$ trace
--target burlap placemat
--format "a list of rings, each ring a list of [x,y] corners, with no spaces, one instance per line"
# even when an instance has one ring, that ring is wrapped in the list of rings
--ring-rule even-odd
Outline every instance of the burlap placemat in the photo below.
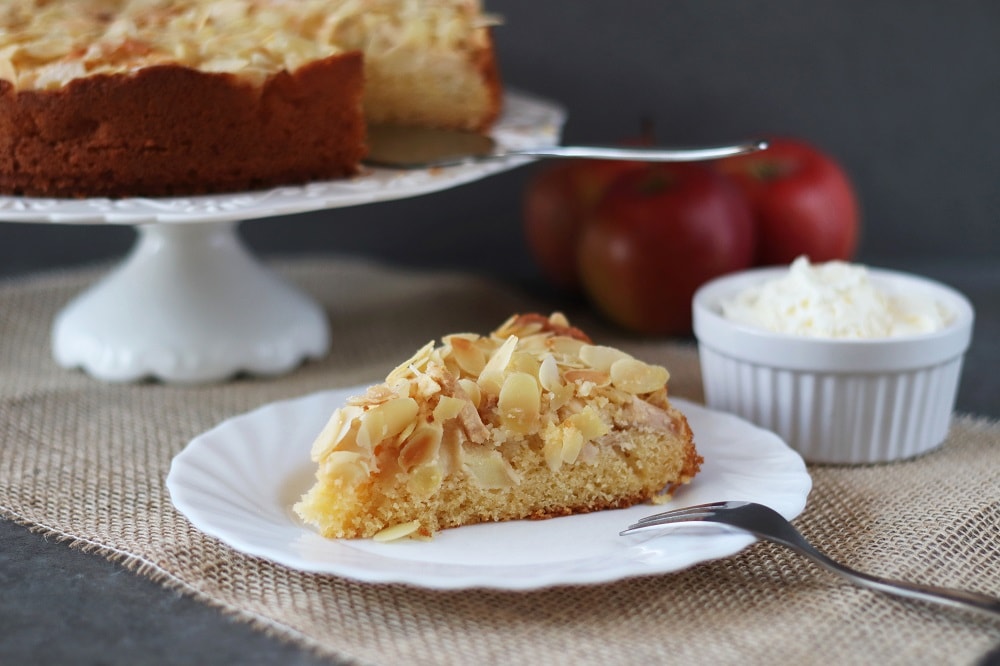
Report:
[[[529,592],[466,591],[440,592],[304,574],[237,553],[193,529],[172,506],[163,483],[172,458],[193,437],[227,418],[272,401],[324,389],[377,380],[421,343],[454,330],[488,330],[512,312],[538,306],[514,290],[469,276],[394,271],[353,260],[283,263],[277,268],[323,302],[330,312],[335,346],[329,357],[281,378],[182,388],[157,384],[109,385],[57,368],[51,360],[47,334],[56,310],[100,273],[77,271],[3,283],[0,292],[0,513],[122,562],[127,567],[213,605],[268,632],[336,658],[366,664],[544,663],[548,664],[759,663],[973,663],[1000,641],[1000,623],[967,614],[888,598],[844,584],[785,550],[761,543],[728,560],[706,563],[680,573],[593,586],[555,588]],[[958,417],[945,447],[916,461],[880,466],[811,468],[815,486],[798,527],[829,555],[869,572],[1000,595],[1000,425],[982,419]],[[699,399],[697,354],[692,347],[615,338],[594,322],[579,320],[600,338],[670,367],[674,394]]]

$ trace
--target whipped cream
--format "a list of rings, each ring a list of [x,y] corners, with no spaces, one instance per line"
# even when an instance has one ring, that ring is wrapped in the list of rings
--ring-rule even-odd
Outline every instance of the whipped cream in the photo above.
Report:
[[[735,322],[776,332],[811,337],[865,339],[905,336],[938,331],[949,324],[951,317],[936,301],[918,293],[888,293],[877,288],[870,280],[868,271],[864,266],[840,261],[813,264],[805,257],[799,257],[791,265],[786,275],[747,289],[722,304],[722,315]]]

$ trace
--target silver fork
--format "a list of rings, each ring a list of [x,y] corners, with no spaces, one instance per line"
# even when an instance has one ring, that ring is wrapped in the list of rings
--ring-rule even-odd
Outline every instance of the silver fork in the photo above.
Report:
[[[782,545],[811,559],[822,567],[855,583],[887,594],[960,608],[970,609],[1000,617],[1000,599],[974,592],[937,587],[883,578],[856,571],[833,560],[810,544],[790,522],[773,509],[757,503],[738,501],[727,501],[698,505],[653,515],[640,520],[619,534],[624,535],[655,527],[705,522],[729,526]]]

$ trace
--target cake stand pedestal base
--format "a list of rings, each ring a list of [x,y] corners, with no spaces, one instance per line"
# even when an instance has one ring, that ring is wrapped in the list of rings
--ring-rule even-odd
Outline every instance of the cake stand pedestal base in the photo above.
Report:
[[[133,381],[149,378],[176,383],[200,383],[224,380],[242,372],[258,375],[273,375],[288,372],[308,358],[321,358],[329,349],[329,326],[322,307],[260,265],[246,250],[236,233],[236,222],[155,224],[138,225],[139,239],[124,263],[67,305],[56,317],[53,328],[53,354],[59,365],[70,368],[81,367],[89,374],[105,381]]]
[[[170,383],[218,382],[238,374],[277,375],[289,372],[307,359],[324,356],[329,347],[329,325],[322,307],[264,269],[244,248],[234,230],[240,221],[377,203],[425,195],[470,183],[527,164],[531,158],[520,156],[443,168],[403,170],[367,168],[354,177],[242,192],[155,198],[150,197],[55,199],[0,195],[0,222],[67,224],[123,224],[137,226],[140,240],[122,265],[59,312],[52,329],[53,355],[58,365],[81,369],[100,380],[125,382],[151,378]],[[521,93],[507,92],[503,101],[503,113],[490,133],[501,151],[557,145],[566,112],[554,102]]]

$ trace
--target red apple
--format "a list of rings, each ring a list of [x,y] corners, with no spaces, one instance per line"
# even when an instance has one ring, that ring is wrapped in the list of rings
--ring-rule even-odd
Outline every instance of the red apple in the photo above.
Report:
[[[595,307],[616,323],[632,331],[644,334],[687,335],[691,329],[691,298],[698,287],[713,277],[752,266],[755,249],[755,232],[750,207],[732,181],[700,164],[657,164],[624,173],[608,187],[591,220],[583,229],[578,249],[578,264],[584,288]]]
[[[579,290],[580,282],[576,264],[576,249],[584,221],[588,218],[607,187],[619,174],[639,166],[634,162],[574,159],[547,164],[538,170],[526,187],[523,203],[524,232],[529,250],[543,275],[554,285],[568,291]]]
[[[859,229],[859,210],[854,190],[844,171],[833,158],[806,142],[787,138],[774,138],[765,151],[720,160],[715,165],[718,170],[733,179],[741,189],[753,208],[758,234],[757,264],[788,264],[800,255],[807,255],[814,262],[851,259],[856,249]]]

